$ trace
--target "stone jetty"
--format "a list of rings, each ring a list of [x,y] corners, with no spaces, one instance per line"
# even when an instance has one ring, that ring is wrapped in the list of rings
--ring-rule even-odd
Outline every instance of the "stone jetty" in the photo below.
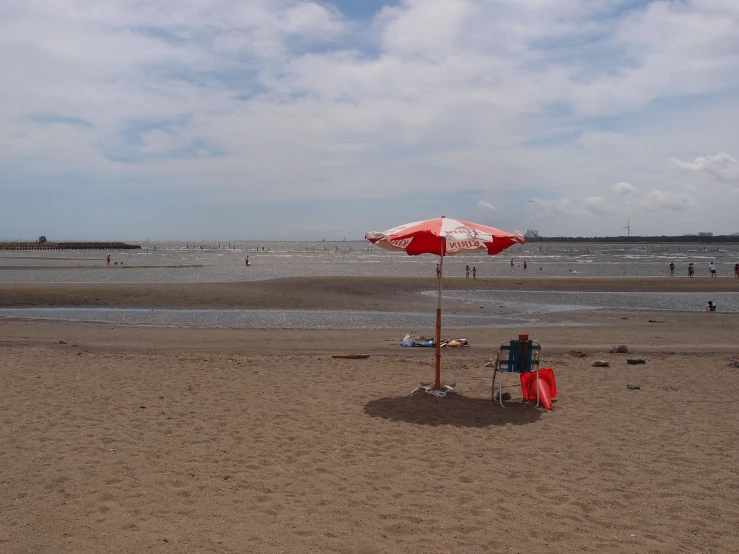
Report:
[[[32,242],[0,242],[0,250],[14,250],[12,251],[24,250],[123,250],[141,249],[141,245],[134,245],[121,242],[45,242],[41,243],[34,241]]]

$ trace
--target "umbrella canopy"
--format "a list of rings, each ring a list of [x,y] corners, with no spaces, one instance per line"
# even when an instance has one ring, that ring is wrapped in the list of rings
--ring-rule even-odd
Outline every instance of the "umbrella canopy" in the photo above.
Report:
[[[478,252],[486,252],[490,255],[498,254],[514,244],[525,244],[522,234],[510,233],[490,227],[465,221],[443,217],[405,224],[383,232],[369,232],[364,237],[374,244],[388,250],[405,252],[409,255],[434,254],[440,257],[440,270],[438,274],[438,287],[435,348],[436,348],[436,371],[434,387],[440,388],[441,295],[442,285],[443,261],[445,256]]]
[[[410,255],[432,254],[440,256],[445,256],[486,251],[490,255],[495,255],[516,243],[523,244],[525,241],[522,235],[509,233],[490,227],[470,222],[443,217],[405,224],[383,232],[371,232],[364,235],[367,240],[385,249],[395,251],[403,251]]]

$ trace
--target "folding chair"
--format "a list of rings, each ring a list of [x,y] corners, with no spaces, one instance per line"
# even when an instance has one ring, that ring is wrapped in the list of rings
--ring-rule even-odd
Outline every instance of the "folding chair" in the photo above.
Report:
[[[539,404],[539,367],[541,346],[539,341],[529,340],[527,335],[521,335],[518,340],[508,340],[501,344],[494,366],[494,371],[492,383],[492,398],[494,401],[495,385],[495,380],[497,375],[499,386],[499,404],[504,407],[502,395],[502,375],[504,372],[513,373],[519,373],[536,372],[537,407]]]

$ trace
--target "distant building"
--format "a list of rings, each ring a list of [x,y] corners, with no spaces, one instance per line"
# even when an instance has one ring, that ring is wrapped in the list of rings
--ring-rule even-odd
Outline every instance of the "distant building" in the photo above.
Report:
[[[713,232],[700,232],[699,231],[698,236],[705,237],[711,237],[713,236]]]
[[[527,229],[525,234],[525,238],[538,238],[539,234],[539,231],[535,229]]]

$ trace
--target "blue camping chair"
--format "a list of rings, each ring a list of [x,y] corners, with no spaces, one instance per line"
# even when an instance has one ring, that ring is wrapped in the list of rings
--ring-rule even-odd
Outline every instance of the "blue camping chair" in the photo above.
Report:
[[[494,366],[494,371],[492,385],[492,398],[494,401],[495,385],[495,380],[497,375],[499,385],[498,398],[500,405],[504,407],[502,395],[502,375],[504,372],[511,373],[517,373],[536,372],[537,407],[539,404],[539,369],[541,344],[537,341],[520,338],[519,340],[508,340],[501,344]]]

